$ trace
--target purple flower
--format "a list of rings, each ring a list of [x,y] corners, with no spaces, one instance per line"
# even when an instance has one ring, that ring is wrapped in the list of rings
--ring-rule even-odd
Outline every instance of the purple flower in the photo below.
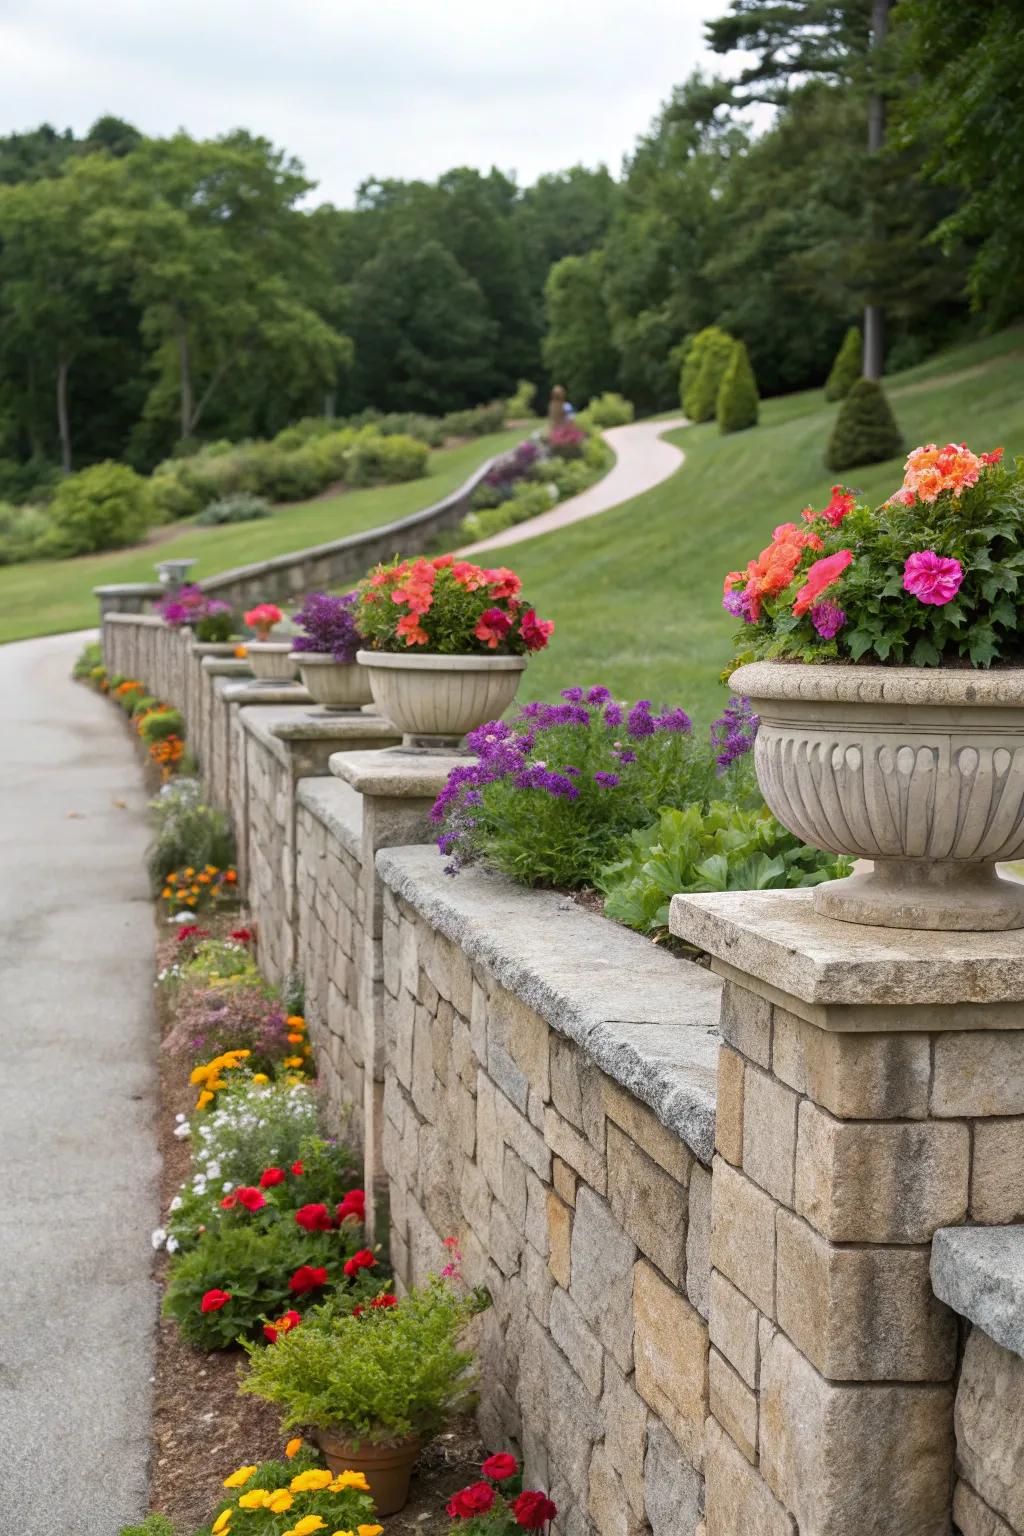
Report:
[[[649,700],[639,700],[630,711],[627,720],[627,728],[630,736],[636,739],[641,739],[654,735],[656,730],[655,722],[650,713],[651,705]]]
[[[609,702],[605,708],[603,717],[606,724],[614,728],[621,725],[624,717],[622,707],[618,704],[614,702]]]
[[[561,697],[573,703],[582,703],[584,696],[584,690],[580,687],[574,687],[561,690]]]
[[[847,620],[845,613],[833,600],[825,598],[814,604],[810,610],[810,618],[817,633],[824,639],[832,639]]]
[[[613,754],[621,764],[626,765],[633,763],[637,761],[637,753],[629,749],[622,749],[620,750],[614,750]]]
[[[331,655],[335,662],[346,664],[353,663],[357,652],[364,645],[364,639],[357,626],[355,618],[356,593],[352,592],[340,597],[324,593],[309,594],[295,618],[307,633],[294,638],[293,647],[295,651]]]
[[[618,786],[620,782],[619,776],[613,772],[603,771],[599,771],[594,774],[594,782],[600,786],[606,788],[613,788]]]
[[[722,607],[733,616],[741,618],[748,624],[753,622],[750,610],[750,604],[749,599],[745,591],[729,591],[722,599]]]
[[[653,718],[656,729],[678,733],[689,734],[692,730],[692,722],[686,712],[680,708],[675,708]]]
[[[733,698],[726,706],[721,717],[711,725],[711,744],[717,749],[716,760],[718,775],[723,774],[738,758],[752,750],[760,718],[751,710],[749,698]]]
[[[612,695],[608,689],[600,685],[592,688],[586,693],[586,702],[593,705],[607,704],[611,701]]]

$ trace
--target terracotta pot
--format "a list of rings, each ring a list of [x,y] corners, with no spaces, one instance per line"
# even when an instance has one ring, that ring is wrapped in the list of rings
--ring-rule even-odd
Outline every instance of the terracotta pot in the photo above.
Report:
[[[258,680],[271,682],[294,681],[297,677],[297,665],[291,653],[291,641],[250,641],[246,643],[247,656],[255,676]]]
[[[838,919],[894,928],[960,931],[987,931],[1024,928],[1024,884],[1001,879],[993,866],[1024,854],[1024,668],[995,671],[797,664],[761,662],[739,668],[729,679],[733,692],[748,697],[761,721],[755,744],[756,774],[767,804],[786,827],[810,845],[875,861],[873,870],[814,888],[815,910]]]
[[[293,652],[292,659],[296,662],[303,683],[315,702],[332,711],[354,711],[371,702],[373,696],[368,673],[355,662],[348,663],[336,662],[329,653]]]
[[[515,697],[528,660],[521,656],[457,656],[358,651],[356,660],[368,673],[374,700],[381,712],[402,732],[404,746],[451,747],[459,744],[465,733],[488,721],[499,718]]]
[[[422,1438],[414,1437],[391,1446],[377,1446],[363,1441],[357,1450],[346,1439],[322,1430],[316,1432],[316,1438],[329,1468],[336,1475],[348,1469],[365,1473],[378,1517],[388,1517],[400,1511],[408,1501],[411,1472],[423,1443]]]

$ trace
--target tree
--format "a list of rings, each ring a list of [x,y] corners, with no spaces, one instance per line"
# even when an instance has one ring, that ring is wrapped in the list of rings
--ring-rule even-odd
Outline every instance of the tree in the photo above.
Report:
[[[355,348],[355,383],[362,395],[384,409],[442,412],[476,402],[491,375],[491,353],[497,332],[478,284],[464,272],[455,259],[437,240],[418,245],[392,238],[362,267],[353,282],[350,295],[350,329]]]
[[[545,288],[547,330],[543,345],[543,361],[555,381],[565,386],[570,399],[582,401],[618,386],[618,359],[611,341],[609,318],[602,287],[604,267],[602,253],[592,252],[587,255],[565,257],[551,268]]]
[[[701,331],[693,338],[683,364],[680,385],[680,396],[683,409],[689,419],[697,423],[712,419],[715,414],[719,388],[736,346],[734,338],[718,327],[710,326]]]
[[[862,348],[860,332],[856,326],[851,326],[847,331],[842,344],[836,356],[825,386],[825,399],[832,402],[845,399],[853,386],[861,376],[861,366]]]
[[[1018,151],[1024,102],[1024,32],[1018,7],[979,0],[902,0],[895,12],[894,40],[899,44],[905,90],[896,115],[900,141],[923,147],[927,173],[941,184],[958,189],[959,206],[949,211],[934,233],[946,250],[965,249],[971,259],[970,290],[975,307],[986,312],[995,323],[1004,323],[1024,310],[1024,156]]]
[[[716,413],[719,430],[723,435],[756,426],[759,416],[759,399],[756,381],[745,345],[739,340],[734,346],[731,359],[722,378],[716,402]]]
[[[840,407],[826,451],[824,462],[828,470],[839,471],[899,457],[904,451],[902,435],[881,385],[877,382],[861,378],[852,388]]]

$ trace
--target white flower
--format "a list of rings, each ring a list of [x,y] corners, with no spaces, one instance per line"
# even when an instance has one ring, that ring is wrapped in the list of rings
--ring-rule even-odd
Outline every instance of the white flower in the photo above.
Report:
[[[182,1112],[180,1112],[175,1115],[175,1119],[177,1123],[181,1123],[185,1121],[188,1117]]]
[[[175,1137],[179,1139],[187,1138],[190,1134],[190,1128],[187,1121],[176,1126],[174,1133]]]
[[[183,1203],[182,1197],[180,1195],[176,1195],[169,1204],[169,1212],[172,1213],[180,1209]]]
[[[235,1186],[231,1181],[225,1181],[222,1185],[222,1191],[225,1193],[229,1193]]]
[[[172,1234],[166,1238],[166,1251],[170,1254],[172,1254],[178,1250],[180,1245],[177,1239]]]
[[[206,1171],[207,1178],[216,1178],[220,1176],[221,1170],[220,1161],[214,1160],[207,1164]]]
[[[158,1250],[163,1247],[167,1240],[167,1233],[164,1228],[158,1227],[151,1233],[151,1242],[154,1250]]]

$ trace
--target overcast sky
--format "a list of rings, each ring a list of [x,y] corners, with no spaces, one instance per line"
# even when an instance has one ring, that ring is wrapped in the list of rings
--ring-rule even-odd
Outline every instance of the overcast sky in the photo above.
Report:
[[[45,122],[80,133],[105,112],[125,118],[150,135],[164,135],[181,126],[200,138],[244,126],[296,154],[319,185],[316,197],[349,206],[358,183],[368,177],[431,178],[453,165],[498,166],[527,183],[539,174],[577,163],[606,163],[617,175],[623,157],[669,93],[698,63],[730,73],[703,45],[703,22],[727,10],[727,0],[472,0],[174,0],[171,5],[150,0],[0,0],[0,131],[24,130]]]

